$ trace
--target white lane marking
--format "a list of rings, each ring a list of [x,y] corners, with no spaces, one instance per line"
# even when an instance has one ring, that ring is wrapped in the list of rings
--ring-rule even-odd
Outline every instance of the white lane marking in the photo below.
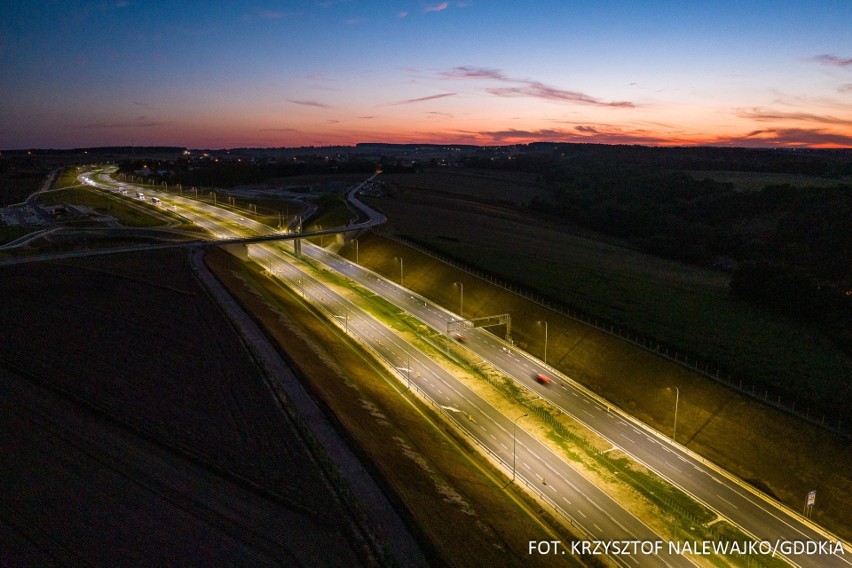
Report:
[[[739,508],[728,500],[717,494],[717,497],[722,500],[724,501],[736,509],[738,509]]]

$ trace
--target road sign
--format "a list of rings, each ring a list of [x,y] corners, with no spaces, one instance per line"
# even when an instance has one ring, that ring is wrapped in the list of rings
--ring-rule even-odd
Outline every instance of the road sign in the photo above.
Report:
[[[808,492],[807,501],[807,505],[809,506],[813,506],[815,502],[815,496],[816,492],[815,490]]]

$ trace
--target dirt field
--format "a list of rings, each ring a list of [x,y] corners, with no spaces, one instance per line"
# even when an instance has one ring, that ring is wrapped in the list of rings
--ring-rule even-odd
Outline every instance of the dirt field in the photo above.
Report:
[[[371,562],[353,536],[347,512],[331,490],[228,322],[195,282],[184,252],[163,251],[4,267],[0,279],[0,292],[6,300],[0,315],[0,360],[2,367],[0,426],[0,563],[4,565],[222,565],[358,565]]]
[[[456,311],[459,306],[459,291],[454,282],[464,282],[466,318],[509,312],[513,317],[513,337],[517,344],[539,357],[543,356],[543,328],[535,322],[547,320],[549,333],[548,362],[665,434],[672,432],[675,387],[679,387],[678,440],[758,487],[772,493],[793,510],[799,510],[808,491],[815,489],[822,498],[812,517],[848,540],[852,535],[846,504],[852,500],[852,447],[842,439],[750,399],[738,396],[733,391],[617,339],[554,313],[409,248],[375,235],[363,235],[359,240],[359,257],[362,264],[390,278],[397,279],[399,270],[394,257],[405,258],[405,286]],[[354,261],[355,249],[351,245],[341,250],[343,255]]]

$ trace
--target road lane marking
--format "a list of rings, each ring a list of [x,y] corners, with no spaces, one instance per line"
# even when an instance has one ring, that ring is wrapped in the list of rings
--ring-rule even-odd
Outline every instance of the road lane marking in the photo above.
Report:
[[[722,500],[724,501],[736,509],[738,509],[739,508],[728,500],[721,496],[717,494],[717,497]]]

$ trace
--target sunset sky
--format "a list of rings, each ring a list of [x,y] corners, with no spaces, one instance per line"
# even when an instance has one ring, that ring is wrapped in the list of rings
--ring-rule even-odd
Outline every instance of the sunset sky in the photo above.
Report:
[[[781,0],[693,1],[467,0],[459,1],[319,0],[214,2],[118,0],[74,1],[27,0],[0,5],[0,149],[61,148],[115,145],[173,145],[194,148],[348,145],[360,142],[415,142],[496,145],[542,141],[685,145],[852,147],[852,0],[822,1]]]

